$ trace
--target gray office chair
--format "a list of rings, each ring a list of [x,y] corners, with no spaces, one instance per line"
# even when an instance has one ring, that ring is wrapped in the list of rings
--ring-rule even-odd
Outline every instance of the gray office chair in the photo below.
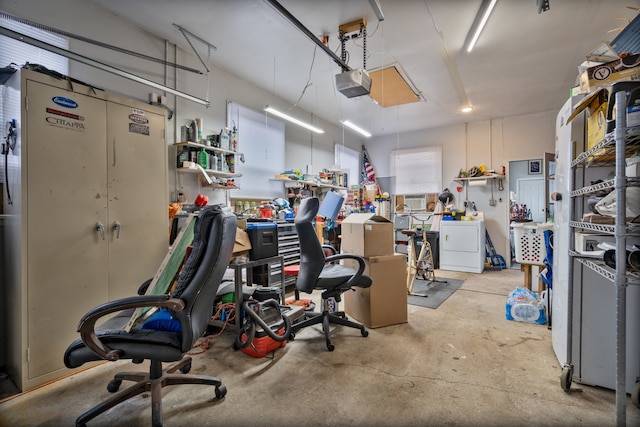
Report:
[[[144,392],[151,392],[152,422],[154,426],[162,425],[161,391],[164,386],[180,384],[202,384],[214,386],[216,398],[225,397],[226,389],[219,378],[201,375],[186,375],[191,367],[191,358],[184,355],[205,332],[210,319],[217,290],[230,260],[235,240],[236,216],[226,208],[219,206],[208,206],[200,212],[196,218],[192,250],[179,276],[175,288],[170,295],[139,295],[106,303],[91,310],[81,319],[78,329],[82,337],[70,345],[64,354],[64,364],[70,368],[76,368],[89,361],[130,359],[134,363],[141,363],[146,359],[150,360],[149,372],[126,372],[117,374],[107,387],[108,391],[116,394],[83,414],[76,421],[76,425],[81,426],[98,415],[128,399]],[[128,333],[125,329],[134,309],[140,307],[159,307],[171,314],[171,320],[154,329],[133,328]],[[113,313],[118,313],[98,327],[95,326],[98,319]],[[132,386],[117,392],[123,380],[136,381]],[[177,362],[166,368],[162,368],[162,362]]]
[[[304,293],[311,293],[315,290],[322,290],[321,296],[324,301],[332,297],[339,302],[343,293],[350,290],[354,287],[367,288],[371,286],[372,282],[371,278],[363,274],[365,266],[363,257],[352,254],[336,254],[325,257],[324,250],[317,237],[313,224],[319,208],[319,198],[311,197],[302,200],[295,218],[294,223],[298,234],[300,249],[300,269],[297,277],[296,288]],[[293,324],[290,339],[294,338],[296,332],[305,327],[317,324],[322,324],[328,350],[332,352],[335,348],[330,339],[330,324],[337,324],[353,328],[360,329],[362,337],[368,337],[368,332],[364,326],[355,322],[348,320],[344,312],[329,312],[326,307],[322,307],[322,312],[306,313],[304,318],[298,322]],[[357,261],[358,269],[351,268],[331,262],[343,259],[352,259]]]

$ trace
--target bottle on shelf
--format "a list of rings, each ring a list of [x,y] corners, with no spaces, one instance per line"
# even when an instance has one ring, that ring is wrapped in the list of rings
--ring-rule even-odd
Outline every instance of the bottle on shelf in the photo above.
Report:
[[[177,160],[176,167],[178,168],[182,168],[185,161],[190,161],[190,152],[188,148],[189,147],[183,146],[185,147],[181,147],[181,148],[177,155]]]
[[[225,156],[226,165],[227,165],[228,172],[233,173],[235,173],[235,156],[234,154],[230,154]]]
[[[218,159],[218,155],[215,153],[210,153],[209,156],[209,168],[213,170],[218,170],[217,165]]]
[[[237,151],[238,143],[238,131],[236,126],[234,125],[232,132],[232,145],[230,148],[233,152]]]
[[[230,141],[230,132],[228,129],[224,128],[220,131],[219,137],[220,141],[220,148],[225,149],[229,149]]]
[[[209,154],[204,148],[197,153],[197,163],[204,169],[209,169]]]

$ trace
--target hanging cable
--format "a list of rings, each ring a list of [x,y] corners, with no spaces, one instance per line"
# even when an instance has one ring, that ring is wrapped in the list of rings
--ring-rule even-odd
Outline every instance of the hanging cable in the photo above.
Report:
[[[299,97],[296,101],[289,109],[290,110],[297,106],[298,103],[300,102],[304,95],[307,89],[312,85],[311,81],[312,71],[314,66],[317,48],[318,47],[314,47],[313,55],[311,64],[309,68],[308,78],[306,83]]]

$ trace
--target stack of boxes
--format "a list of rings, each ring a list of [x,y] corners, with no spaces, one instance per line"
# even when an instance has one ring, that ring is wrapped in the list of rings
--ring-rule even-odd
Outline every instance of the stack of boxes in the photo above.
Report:
[[[343,220],[341,226],[341,252],[355,254],[364,257],[366,266],[365,274],[371,277],[373,282],[370,288],[354,288],[356,292],[348,292],[344,294],[344,307],[347,314],[370,328],[375,328],[407,322],[407,293],[406,282],[407,266],[405,254],[394,254],[394,230],[393,223],[384,217],[366,213],[353,213]],[[357,269],[357,262],[353,260],[344,260],[345,265]]]

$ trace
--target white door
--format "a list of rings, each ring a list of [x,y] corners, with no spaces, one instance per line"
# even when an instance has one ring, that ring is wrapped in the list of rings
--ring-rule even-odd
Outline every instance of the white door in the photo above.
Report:
[[[518,204],[526,205],[526,206],[531,212],[531,217],[534,222],[546,222],[545,205],[545,191],[544,178],[540,177],[541,178],[528,178],[518,179],[517,186],[517,196]]]

